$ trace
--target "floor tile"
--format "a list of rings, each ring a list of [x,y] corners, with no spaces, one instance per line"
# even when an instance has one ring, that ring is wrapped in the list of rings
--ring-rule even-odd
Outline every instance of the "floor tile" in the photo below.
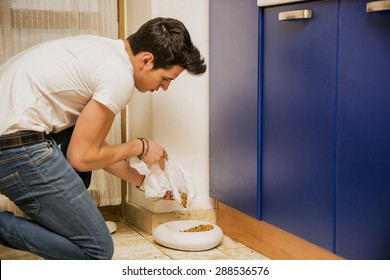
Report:
[[[0,245],[0,260],[42,260],[42,258],[31,253],[23,251],[11,249],[2,245]]]
[[[223,250],[223,253],[227,255],[233,259],[238,260],[266,260],[270,259],[257,252],[251,249],[246,247],[241,247],[243,248],[238,248]]]
[[[222,241],[217,247],[219,250],[223,250],[239,248],[246,248],[246,246],[236,241],[235,241],[229,237],[225,235]]]
[[[132,244],[132,243],[143,242],[148,242],[141,235],[136,232],[131,230],[132,231],[126,232],[116,232],[112,234],[112,237],[114,241],[114,245],[115,247]]]
[[[156,243],[154,244],[163,252],[172,259],[175,260],[222,260],[231,259],[230,257],[219,250],[217,249],[213,249],[202,251],[184,251],[172,249],[162,246]]]
[[[157,248],[147,241],[145,239],[144,241],[134,242],[127,245],[115,246],[115,250],[113,260],[165,260],[169,260],[170,258]]]

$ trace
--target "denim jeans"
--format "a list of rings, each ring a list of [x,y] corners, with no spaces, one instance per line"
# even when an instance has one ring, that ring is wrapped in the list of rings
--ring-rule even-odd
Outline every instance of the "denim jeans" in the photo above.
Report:
[[[0,244],[13,248],[31,252],[46,259],[111,259],[114,249],[111,235],[100,212],[87,192],[83,182],[66,160],[54,140],[48,141],[11,149],[0,150],[0,193],[6,196],[18,206],[30,219],[19,217],[9,212],[0,212]]]

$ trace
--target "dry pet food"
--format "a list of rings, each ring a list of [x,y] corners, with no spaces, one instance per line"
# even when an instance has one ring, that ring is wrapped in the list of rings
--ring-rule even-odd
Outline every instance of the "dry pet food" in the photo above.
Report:
[[[183,230],[180,232],[198,232],[209,231],[214,229],[214,226],[210,224],[202,224],[194,227],[188,228],[190,229]]]
[[[181,203],[184,208],[186,208],[187,204],[187,195],[186,193],[182,193],[180,194],[181,198]]]

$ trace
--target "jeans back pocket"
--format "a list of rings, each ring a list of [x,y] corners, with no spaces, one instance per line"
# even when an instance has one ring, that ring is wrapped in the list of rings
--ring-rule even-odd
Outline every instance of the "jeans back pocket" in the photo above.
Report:
[[[40,205],[36,198],[32,194],[23,182],[20,177],[18,171],[11,174],[0,179],[0,193],[6,196],[26,214],[29,215],[37,215],[39,211]]]

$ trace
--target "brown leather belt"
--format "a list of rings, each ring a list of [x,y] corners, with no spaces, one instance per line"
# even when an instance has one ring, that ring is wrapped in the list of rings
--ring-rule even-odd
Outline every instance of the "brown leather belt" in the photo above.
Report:
[[[14,133],[1,136],[0,137],[0,150],[15,148],[35,143],[44,141],[48,138],[44,132],[26,131],[21,131]]]

